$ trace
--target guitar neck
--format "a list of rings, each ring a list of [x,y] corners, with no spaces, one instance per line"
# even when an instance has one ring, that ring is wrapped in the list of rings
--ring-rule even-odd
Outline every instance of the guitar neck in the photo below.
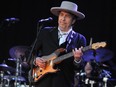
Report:
[[[73,52],[69,52],[71,53],[68,53],[59,57],[58,57],[52,61],[54,62],[52,63],[56,63],[64,60],[73,56]]]
[[[53,60],[53,63],[56,63],[64,60],[69,58],[73,56],[73,52],[70,52],[66,54],[56,58],[56,59]],[[83,47],[82,50],[83,52],[89,49],[91,49],[91,46],[85,46],[87,47]]]
[[[92,48],[92,46],[90,45],[85,47],[84,47],[81,49],[82,51],[83,52],[88,50]]]

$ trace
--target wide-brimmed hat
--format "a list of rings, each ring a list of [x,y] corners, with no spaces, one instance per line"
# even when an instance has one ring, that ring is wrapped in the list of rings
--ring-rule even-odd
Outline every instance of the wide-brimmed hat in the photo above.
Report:
[[[77,20],[79,20],[85,18],[85,16],[82,12],[78,11],[78,5],[72,2],[68,1],[62,1],[61,6],[59,7],[53,7],[50,9],[51,13],[57,16],[58,16],[60,11],[66,11],[75,15],[76,17],[77,15]]]

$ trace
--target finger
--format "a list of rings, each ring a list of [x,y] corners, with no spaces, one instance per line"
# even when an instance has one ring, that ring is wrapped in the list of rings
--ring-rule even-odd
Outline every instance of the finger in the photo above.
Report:
[[[76,51],[78,51],[76,47],[75,50]]]
[[[46,60],[42,58],[40,58],[41,62],[46,62]]]
[[[72,50],[73,52],[74,54],[74,49]]]

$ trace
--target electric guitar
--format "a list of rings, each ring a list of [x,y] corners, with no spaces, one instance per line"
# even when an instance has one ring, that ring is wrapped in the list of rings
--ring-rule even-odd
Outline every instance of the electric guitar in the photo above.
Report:
[[[47,56],[43,56],[42,58],[45,58],[47,61],[45,69],[44,69],[37,67],[33,68],[33,70],[32,75],[34,76],[32,76],[34,81],[35,82],[36,82],[46,74],[50,73],[54,73],[58,71],[58,69],[54,69],[53,66],[58,63],[64,60],[73,56],[73,52],[70,52],[64,55],[58,57],[59,53],[63,51],[61,49],[60,51],[58,50],[53,53]],[[98,43],[93,43],[93,44],[82,48],[82,50],[83,52],[88,50],[91,49],[97,49],[101,47],[105,47],[106,46],[106,42],[96,42]]]

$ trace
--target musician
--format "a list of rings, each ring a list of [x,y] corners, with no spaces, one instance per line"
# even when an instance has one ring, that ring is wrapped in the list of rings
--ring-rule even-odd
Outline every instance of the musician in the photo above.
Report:
[[[80,73],[80,75],[78,75],[79,80],[78,78],[79,82],[77,85],[77,86],[74,87],[92,87],[92,85],[95,87],[101,87],[101,81],[98,80],[100,80],[99,76],[101,71],[97,65],[94,60],[92,60],[84,62],[84,68]]]
[[[35,82],[35,87],[73,87],[74,85],[74,72],[75,68],[76,70],[80,68],[83,64],[82,63],[82,58],[81,58],[83,54],[82,51],[82,47],[86,46],[86,40],[85,36],[79,33],[74,31],[75,30],[73,26],[77,20],[80,20],[85,18],[85,15],[79,11],[78,12],[78,8],[77,4],[74,3],[69,1],[62,1],[61,6],[59,7],[53,7],[50,9],[51,13],[58,17],[58,26],[54,27],[56,28],[53,27],[41,29],[40,33],[38,37],[37,43],[35,47],[35,49],[38,55],[34,61],[34,65],[40,69],[44,70],[42,71],[46,70],[46,67],[48,67],[49,63],[47,60],[49,58],[45,57],[44,59],[44,56],[47,56],[53,53],[57,50],[61,48],[63,48],[63,49],[58,56],[64,55],[70,52],[71,52],[74,54],[68,58],[64,60],[54,64],[53,68],[58,70],[57,72],[49,73],[49,69],[48,72],[48,73],[43,76]],[[41,73],[43,72],[41,71],[40,71]]]

